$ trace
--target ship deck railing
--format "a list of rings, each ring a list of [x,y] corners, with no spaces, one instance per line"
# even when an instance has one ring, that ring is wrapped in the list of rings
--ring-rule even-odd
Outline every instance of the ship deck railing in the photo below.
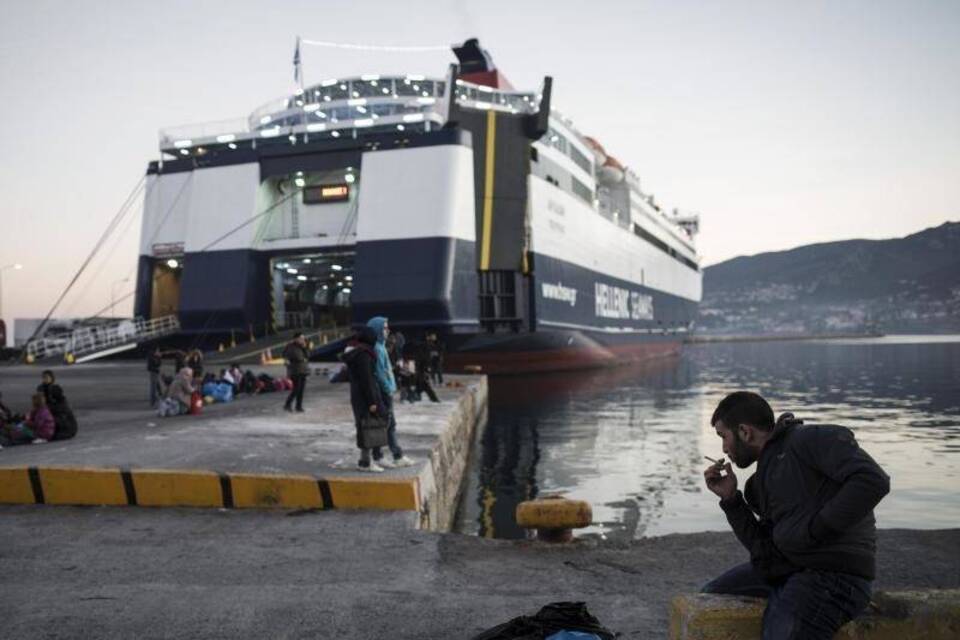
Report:
[[[163,128],[159,133],[160,150],[173,154],[189,155],[191,149],[215,145],[224,145],[261,139],[312,133],[352,130],[354,137],[357,130],[388,125],[401,130],[409,125],[422,122],[442,126],[446,120],[440,106],[445,98],[446,85],[444,81],[416,76],[362,76],[358,78],[329,81],[310,87],[300,94],[272,101],[255,110],[249,117]],[[469,109],[496,110],[513,113],[534,113],[539,107],[539,96],[529,92],[507,91],[457,80],[455,86],[457,104]],[[374,108],[383,105],[394,107],[395,113],[380,116],[374,113]]]

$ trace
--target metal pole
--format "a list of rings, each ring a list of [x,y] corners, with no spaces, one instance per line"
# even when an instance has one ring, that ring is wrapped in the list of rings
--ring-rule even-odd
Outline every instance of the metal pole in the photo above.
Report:
[[[18,263],[11,263],[11,264],[0,266],[0,319],[3,319],[2,308],[3,299],[2,284],[2,274],[4,270],[11,269],[18,270],[22,269],[22,265]],[[6,344],[0,345],[0,346],[5,348]]]

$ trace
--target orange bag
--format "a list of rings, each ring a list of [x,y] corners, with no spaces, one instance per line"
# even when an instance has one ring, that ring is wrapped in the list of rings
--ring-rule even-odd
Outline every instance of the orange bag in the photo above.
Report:
[[[199,415],[203,408],[204,404],[202,396],[199,392],[195,391],[192,395],[191,398],[190,415]]]

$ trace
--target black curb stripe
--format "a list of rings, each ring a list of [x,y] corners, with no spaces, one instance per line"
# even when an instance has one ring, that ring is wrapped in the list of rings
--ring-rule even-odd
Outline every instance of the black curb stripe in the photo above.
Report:
[[[38,468],[36,467],[30,467],[27,469],[36,505],[37,504],[45,504],[45,498]]]
[[[221,489],[223,505],[224,508],[234,508],[234,501],[231,481],[229,475],[225,473],[220,473],[219,477]]]
[[[120,472],[126,495],[128,506],[137,506],[137,496],[131,472],[129,469],[121,469]]]
[[[328,480],[322,479],[318,479],[317,481],[323,505],[322,506],[323,509],[333,509],[335,508]]]

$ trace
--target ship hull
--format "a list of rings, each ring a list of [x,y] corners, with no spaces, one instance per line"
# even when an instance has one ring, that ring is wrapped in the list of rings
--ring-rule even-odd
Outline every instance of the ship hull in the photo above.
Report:
[[[458,344],[453,345],[445,360],[445,369],[455,372],[481,372],[493,375],[511,375],[619,366],[675,355],[680,351],[684,336],[680,334],[636,334],[612,336],[604,333],[579,330],[551,330],[514,334],[484,334],[468,337]]]

